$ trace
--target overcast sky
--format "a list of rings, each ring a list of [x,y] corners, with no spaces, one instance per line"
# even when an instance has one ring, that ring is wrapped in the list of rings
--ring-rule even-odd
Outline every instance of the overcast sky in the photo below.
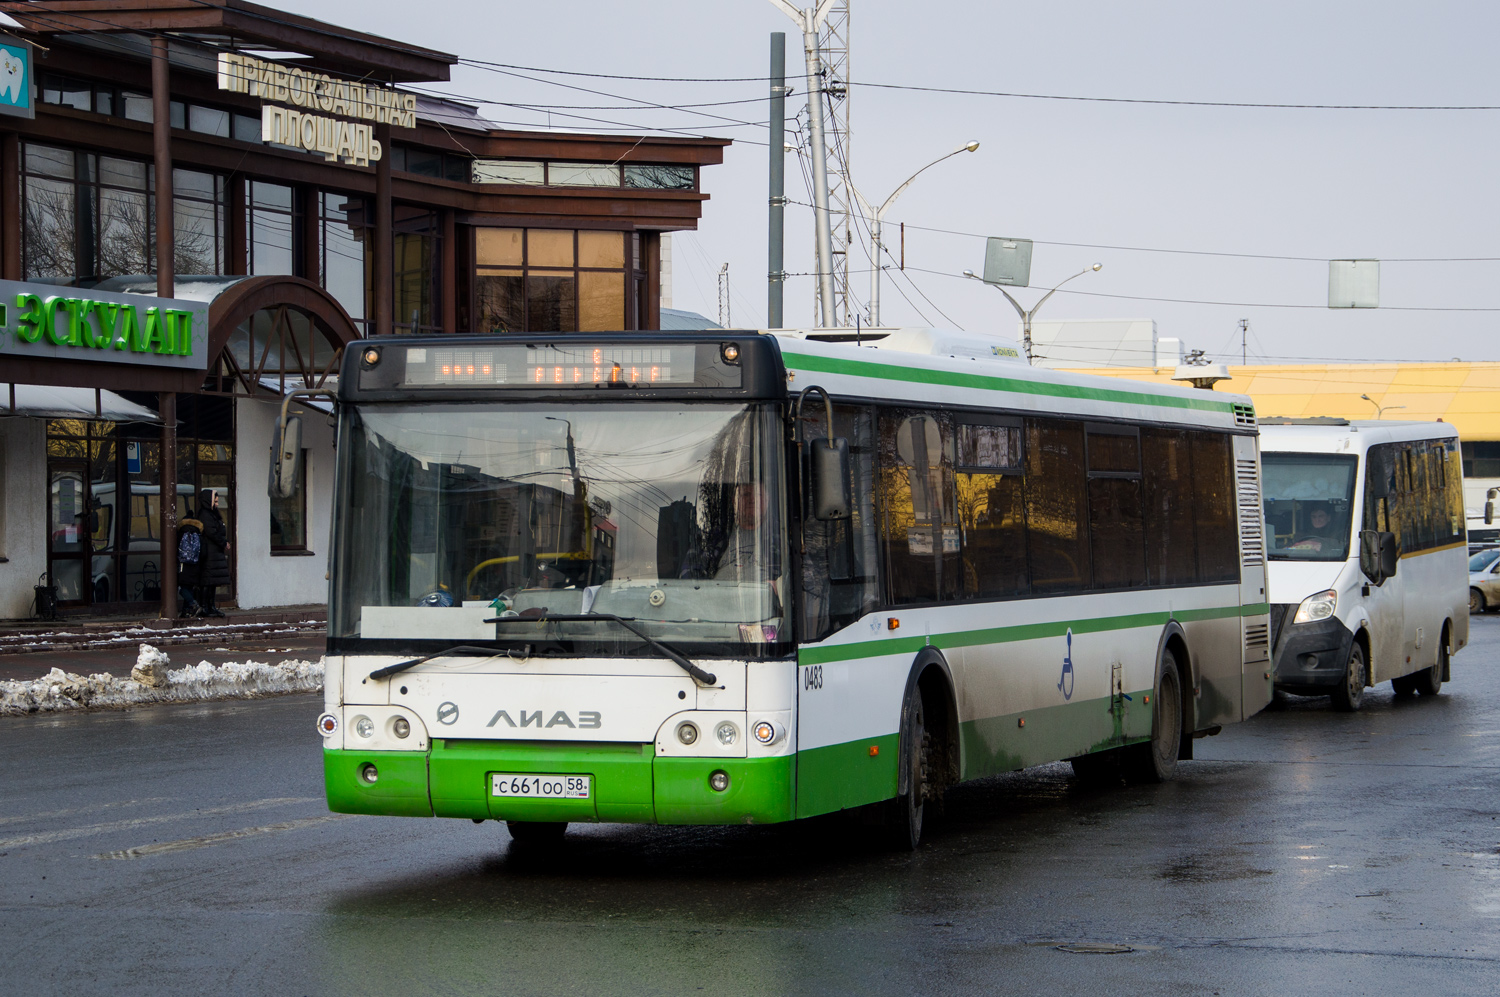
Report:
[[[1239,360],[1238,319],[1250,319],[1250,359],[1497,359],[1500,262],[1383,262],[1379,311],[1327,310],[1327,259],[1497,257],[1495,172],[1500,111],[1301,110],[1147,105],[968,96],[859,87],[860,82],[1060,95],[1265,103],[1392,105],[1498,105],[1500,4],[1391,2],[1214,4],[1192,3],[906,3],[852,0],[852,165],[855,184],[876,202],[923,164],[973,138],[983,146],[933,168],[886,215],[886,243],[896,249],[898,222],[906,221],[906,275],[887,274],[881,297],[885,324],[930,324],[1016,334],[1015,314],[996,291],[955,275],[983,267],[984,234],[1037,239],[1031,282],[1043,289],[1098,260],[1105,267],[1072,283],[1038,314],[1043,318],[1152,318],[1160,331],[1220,359]],[[765,0],[661,0],[637,4],[576,0],[564,5],[442,0],[298,0],[297,12],[474,59],[514,65],[649,77],[765,77],[769,32],[786,31],[789,76],[802,73],[800,39],[791,21]],[[733,323],[752,327],[766,321],[766,130],[674,111],[555,110],[550,123],[566,130],[600,127],[562,113],[734,138],[724,165],[703,170],[702,187],[710,194],[698,232],[675,236],[675,305],[715,317],[718,266],[731,266]],[[524,74],[602,92],[606,96],[461,65],[442,89],[471,99],[561,106],[754,100],[705,110],[741,121],[764,123],[766,83],[666,83]],[[785,265],[796,274],[814,269],[811,211],[789,207]],[[813,281],[799,276],[787,284],[787,324],[812,322]],[[491,120],[546,128],[548,115],[490,103],[481,112]],[[1266,260],[1066,246],[1057,242],[1309,258]],[[854,249],[851,281],[862,307],[868,292],[868,256]],[[787,156],[788,196],[809,201],[795,156]],[[1401,311],[1396,308],[1495,308],[1491,311]],[[806,102],[798,79],[789,118]],[[1098,295],[1232,303],[1225,306]],[[1017,291],[1027,305],[1041,292]],[[939,234],[914,225],[977,235]]]

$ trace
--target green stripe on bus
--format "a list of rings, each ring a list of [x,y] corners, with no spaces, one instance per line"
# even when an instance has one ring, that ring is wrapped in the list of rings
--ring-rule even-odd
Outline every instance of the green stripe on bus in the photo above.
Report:
[[[819,664],[892,654],[915,653],[925,647],[952,648],[1020,641],[1062,636],[1070,629],[1076,634],[1149,627],[1160,627],[1175,619],[1180,622],[1196,622],[1205,620],[1262,615],[1269,612],[1269,603],[1166,612],[1162,611],[1078,620],[1016,625],[950,633],[884,639],[821,647],[802,648],[798,653],[799,665]]]
[[[1233,402],[1205,398],[1169,396],[1115,388],[1098,388],[1034,381],[1019,378],[907,367],[884,363],[819,356],[782,351],[786,366],[817,372],[996,391],[1074,399],[1145,405],[1199,411],[1233,414]]]

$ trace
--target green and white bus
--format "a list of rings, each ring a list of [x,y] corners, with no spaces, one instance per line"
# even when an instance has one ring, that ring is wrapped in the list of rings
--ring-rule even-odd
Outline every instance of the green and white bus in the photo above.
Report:
[[[569,822],[772,823],[883,803],[898,842],[916,847],[926,805],[953,783],[1068,758],[1080,775],[1169,779],[1197,737],[1258,712],[1272,696],[1256,427],[1248,398],[1031,368],[1002,346],[922,331],[834,334],[714,331],[384,339],[348,353],[339,381],[338,471],[323,733],[328,803],[335,812],[506,820],[517,840],[556,838]]]

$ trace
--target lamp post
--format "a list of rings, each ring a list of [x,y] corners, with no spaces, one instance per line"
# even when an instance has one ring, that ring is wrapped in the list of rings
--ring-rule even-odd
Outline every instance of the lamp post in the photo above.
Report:
[[[1403,405],[1382,406],[1377,403],[1367,394],[1361,394],[1361,398],[1371,403],[1376,409],[1376,417],[1379,421],[1383,416],[1383,412],[1387,410],[1402,409],[1407,407]]]
[[[1023,321],[1023,347],[1028,364],[1032,363],[1032,320],[1035,314],[1056,291],[1070,281],[1087,273],[1102,270],[1102,263],[1097,263],[1065,279],[1046,292],[1038,302],[1029,310],[1024,309],[1004,288],[996,284],[988,285],[998,289],[1014,307]],[[983,279],[971,270],[963,270],[963,276],[979,280]]]
[[[882,271],[881,254],[882,245],[880,240],[882,220],[884,215],[898,197],[926,170],[960,153],[976,151],[981,143],[977,141],[969,141],[962,146],[942,156],[919,169],[891,193],[878,208],[873,209],[857,189],[851,188],[870,222],[872,272],[870,298],[869,321],[871,326],[880,326],[879,309],[880,277]]]

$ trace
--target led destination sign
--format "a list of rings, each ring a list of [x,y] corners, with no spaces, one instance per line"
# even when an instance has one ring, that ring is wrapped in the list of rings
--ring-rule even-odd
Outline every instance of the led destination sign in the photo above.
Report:
[[[463,347],[403,347],[405,365],[402,384],[409,387],[445,387],[484,386],[539,389],[620,388],[662,386],[738,387],[739,369],[722,361],[718,345],[686,344],[598,345],[506,345]]]

